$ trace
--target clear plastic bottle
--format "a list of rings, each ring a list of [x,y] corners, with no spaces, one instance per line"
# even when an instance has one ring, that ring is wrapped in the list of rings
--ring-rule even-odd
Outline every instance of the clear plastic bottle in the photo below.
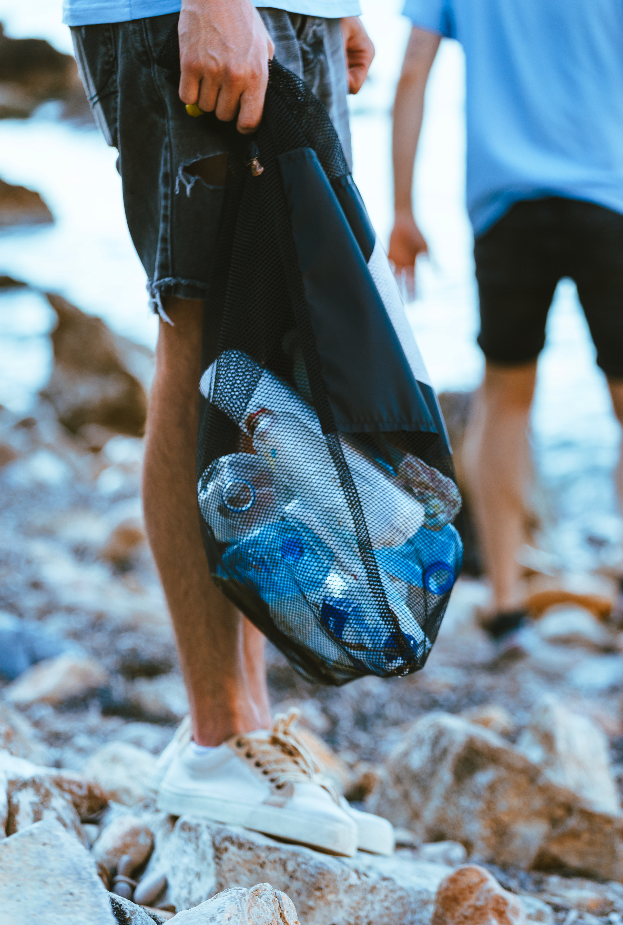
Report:
[[[351,513],[339,481],[338,474],[323,438],[317,434],[297,416],[287,411],[273,411],[263,408],[250,415],[245,423],[248,431],[252,436],[254,449],[264,457],[274,470],[276,482],[282,482],[307,509],[318,512],[318,518],[330,524],[338,536],[345,531],[354,536],[355,531]],[[401,545],[420,528],[424,520],[424,507],[400,487],[389,480],[382,471],[356,451],[352,451],[347,460],[364,513],[373,547]]]
[[[283,511],[276,498],[272,468],[261,456],[245,453],[237,453],[220,457],[203,473],[198,486],[198,498],[201,511],[206,521],[211,528],[218,542],[231,542],[241,539],[260,527],[278,520]]]
[[[323,439],[319,422],[313,407],[287,384],[240,351],[226,351],[203,373],[200,386],[203,396],[212,401],[242,428],[246,429],[246,422],[254,419],[255,414],[264,408],[293,415],[317,436]],[[413,468],[407,467],[400,478],[392,478],[388,471],[351,443],[347,437],[341,435],[340,440],[346,461],[352,473],[359,492],[366,498],[364,513],[370,512],[375,522],[378,546],[399,545],[415,533],[412,504],[415,499],[421,505],[421,498],[411,493],[412,486],[409,480]],[[439,505],[435,506],[436,486],[428,485],[428,493],[424,495],[427,507],[437,519],[435,526],[439,521]],[[250,397],[246,391],[238,393],[234,385],[249,380],[256,383]],[[228,385],[227,390],[218,388],[217,372],[220,368]],[[452,488],[445,483],[450,481],[438,474],[442,490],[447,494]],[[424,478],[423,470],[418,470],[418,488],[422,489]],[[426,519],[423,504],[420,524]],[[448,504],[442,504],[444,512],[448,510]],[[409,500],[403,506],[405,494]],[[437,472],[426,466],[426,471]]]

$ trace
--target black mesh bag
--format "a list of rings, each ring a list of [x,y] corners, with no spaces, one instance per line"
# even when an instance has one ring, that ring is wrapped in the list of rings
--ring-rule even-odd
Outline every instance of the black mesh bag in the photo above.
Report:
[[[213,578],[221,589],[307,678],[339,685],[365,674],[403,675],[422,668],[434,641],[461,563],[462,543],[453,523],[461,506],[444,422],[402,306],[397,286],[344,159],[339,140],[323,105],[295,75],[275,62],[271,66],[263,120],[252,142],[238,135],[231,155],[214,278],[205,309],[198,449],[198,494],[203,535]]]

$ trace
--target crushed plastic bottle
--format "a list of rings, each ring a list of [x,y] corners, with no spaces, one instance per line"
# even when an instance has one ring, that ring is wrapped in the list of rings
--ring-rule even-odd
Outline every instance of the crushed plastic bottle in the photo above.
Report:
[[[203,473],[198,485],[198,498],[201,511],[218,542],[229,542],[237,540],[251,533],[259,527],[277,521],[281,515],[282,510],[276,499],[273,474],[271,468],[266,461],[257,455],[246,453],[236,453],[220,457]]]
[[[221,573],[235,579],[253,590],[267,603],[276,626],[283,634],[304,644],[313,652],[320,653],[331,661],[348,664],[343,651],[319,625],[317,613],[325,592],[324,588],[334,564],[334,555],[331,549],[301,523],[294,524],[285,519],[276,523],[267,525],[229,548],[224,554],[220,568]]]
[[[440,530],[431,530],[424,527],[401,547],[380,549],[375,554],[378,564],[395,581],[402,582],[407,588],[411,586],[422,589],[435,596],[442,596],[453,587],[462,565],[462,544],[458,533],[452,524],[448,524]]]
[[[290,488],[295,498],[303,502],[306,507],[317,512],[319,517],[332,525],[338,535],[345,533],[355,534],[352,516],[325,441],[294,414],[262,408],[247,417],[246,426],[253,439],[253,446],[274,469],[275,480]],[[392,482],[372,463],[353,450],[353,459],[347,458],[364,513],[371,542],[374,547],[401,545],[420,528],[424,520],[424,507],[400,487]]]
[[[244,352],[231,350],[224,353],[203,374],[200,385],[201,392],[244,430],[246,421],[253,418],[254,414],[264,408],[294,415],[320,438],[322,433],[317,416],[311,405],[284,381],[259,365]],[[424,506],[423,521],[431,528],[438,529],[453,520],[461,506],[460,494],[453,481],[415,457],[388,446],[395,459],[396,474],[393,478],[379,461],[362,451],[351,438],[340,434],[340,441],[347,464],[356,475],[355,479],[358,489],[368,481],[376,485],[380,476],[388,485],[401,488]],[[217,371],[219,367],[226,382],[256,382],[253,391],[239,394],[231,387],[226,392],[218,388]],[[378,511],[376,517],[383,517],[383,511]]]

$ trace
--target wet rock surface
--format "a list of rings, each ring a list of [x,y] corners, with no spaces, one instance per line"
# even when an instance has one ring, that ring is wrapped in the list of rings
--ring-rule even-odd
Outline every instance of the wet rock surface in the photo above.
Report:
[[[51,378],[46,387],[45,394],[52,404],[61,423],[74,432],[88,425],[96,425],[136,437],[143,435],[147,408],[147,394],[142,377],[149,381],[151,366],[151,352],[110,331],[101,319],[87,315],[60,296],[49,293],[47,298],[58,317],[58,323],[52,334],[54,365]]]
[[[39,193],[22,186],[10,184],[0,178],[0,229],[5,229],[11,227],[46,224],[52,223],[54,219],[50,210],[43,200]],[[0,113],[2,105],[2,92],[0,86]],[[1,46],[2,40],[0,35],[0,59],[2,54]]]
[[[72,56],[61,53],[45,40],[28,38],[14,38],[6,35],[0,22],[0,118],[28,118],[42,102],[49,100],[63,100],[66,115],[84,120],[88,110],[86,98],[79,79],[75,61]]]

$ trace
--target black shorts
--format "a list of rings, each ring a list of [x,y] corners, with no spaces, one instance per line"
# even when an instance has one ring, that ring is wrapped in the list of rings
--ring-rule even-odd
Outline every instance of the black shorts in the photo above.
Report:
[[[623,378],[623,215],[591,202],[555,197],[516,202],[504,216],[476,240],[474,250],[480,299],[481,329],[478,341],[488,361],[506,365],[519,365],[535,360],[544,345],[547,314],[558,282],[563,277],[574,279],[597,353],[597,362],[608,377]]]

